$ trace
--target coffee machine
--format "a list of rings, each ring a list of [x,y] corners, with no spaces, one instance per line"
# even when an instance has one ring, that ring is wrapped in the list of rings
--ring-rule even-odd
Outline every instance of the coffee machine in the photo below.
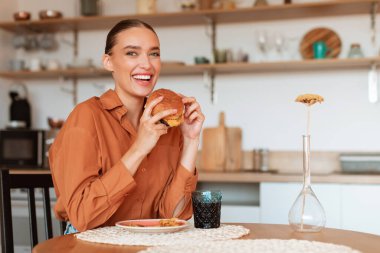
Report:
[[[11,99],[11,102],[9,110],[10,114],[10,120],[7,127],[10,128],[22,128],[31,129],[31,110],[30,105],[27,98],[27,90],[26,86],[22,83],[16,83],[11,86],[9,91],[9,95]]]

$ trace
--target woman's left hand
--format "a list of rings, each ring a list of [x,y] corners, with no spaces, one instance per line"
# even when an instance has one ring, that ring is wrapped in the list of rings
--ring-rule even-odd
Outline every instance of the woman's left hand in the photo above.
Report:
[[[203,123],[205,119],[205,117],[202,112],[199,104],[194,97],[186,97],[182,95],[182,100],[185,106],[184,115],[184,121],[181,125],[181,130],[184,137],[185,138],[191,139],[195,139],[199,138]]]

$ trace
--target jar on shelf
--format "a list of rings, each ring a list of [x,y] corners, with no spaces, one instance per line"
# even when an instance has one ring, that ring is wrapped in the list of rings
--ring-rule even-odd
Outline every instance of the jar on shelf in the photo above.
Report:
[[[81,0],[80,3],[81,11],[81,15],[86,16],[92,16],[99,15],[100,13],[100,4],[101,4],[99,0]]]
[[[138,14],[152,14],[156,13],[156,0],[136,0],[136,9]]]
[[[259,150],[261,159],[260,170],[263,171],[268,171],[269,167],[269,150],[267,149],[261,149]]]
[[[361,48],[360,44],[356,43],[352,43],[348,54],[348,58],[363,58],[364,56],[363,52]]]
[[[213,9],[213,6],[215,1],[213,0],[198,0],[198,8],[201,10],[206,10]]]

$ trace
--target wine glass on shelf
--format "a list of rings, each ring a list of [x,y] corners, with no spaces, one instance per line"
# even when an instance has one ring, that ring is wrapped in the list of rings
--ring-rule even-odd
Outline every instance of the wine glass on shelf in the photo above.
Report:
[[[301,55],[299,51],[300,38],[295,36],[289,36],[291,37],[287,37],[287,54],[286,59],[292,61],[301,60]]]
[[[257,46],[260,52],[260,56],[261,56],[259,61],[264,61],[268,60],[268,53],[271,47],[270,45],[270,41],[268,33],[266,30],[257,30],[256,33],[256,40]]]
[[[284,53],[286,49],[286,40],[285,36],[281,33],[280,32],[276,32],[274,36],[274,44],[276,51],[276,52],[278,56],[278,60],[284,60]]]

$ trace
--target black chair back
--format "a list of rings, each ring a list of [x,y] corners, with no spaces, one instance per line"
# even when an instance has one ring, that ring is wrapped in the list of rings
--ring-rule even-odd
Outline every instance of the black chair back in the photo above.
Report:
[[[45,174],[9,173],[9,169],[2,169],[0,172],[0,188],[1,192],[0,197],[1,233],[1,242],[2,252],[9,253],[13,253],[14,251],[13,229],[12,224],[11,189],[26,189],[28,194],[28,203],[30,235],[31,249],[38,243],[37,225],[36,204],[35,194],[34,190],[37,188],[41,188],[43,193],[43,206],[44,212],[45,234],[45,239],[49,239],[53,237],[53,233],[51,211],[49,188],[53,187],[52,178],[50,174]],[[60,222],[61,230],[62,235],[65,227],[65,222]]]

